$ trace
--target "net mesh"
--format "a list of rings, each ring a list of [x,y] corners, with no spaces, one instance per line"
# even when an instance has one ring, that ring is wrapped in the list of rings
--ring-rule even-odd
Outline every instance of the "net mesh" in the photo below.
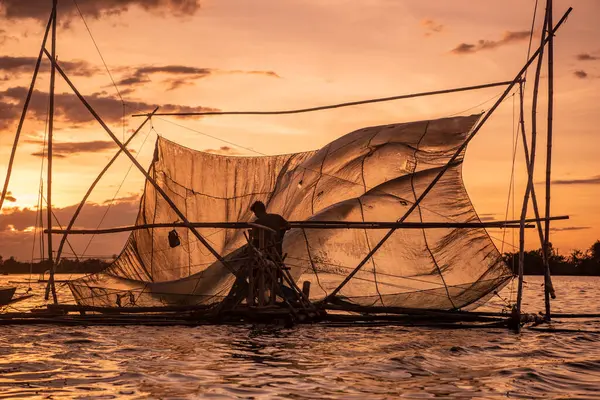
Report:
[[[370,127],[351,132],[316,151],[274,156],[246,157],[216,155],[186,148],[159,137],[149,173],[191,222],[246,222],[254,220],[249,206],[258,199],[266,203],[268,212],[280,214],[289,221],[393,221],[403,216],[469,135],[480,115],[467,116]],[[338,299],[357,304],[432,309],[467,309],[476,307],[504,285],[512,275],[484,228],[444,228],[440,229],[398,229],[338,293]],[[69,283],[78,304],[101,306],[143,306],[185,304],[209,304],[221,301],[227,294],[235,279],[231,271],[244,263],[246,239],[240,229],[198,228],[199,232],[226,261],[225,266],[186,228],[178,228],[181,246],[170,248],[168,241],[169,228],[134,230],[116,261],[105,271]],[[311,281],[311,299],[320,299],[332,292],[383,237],[388,231],[376,229],[295,229],[286,234],[283,245],[287,265],[296,281]],[[455,161],[405,222],[480,222],[462,182],[463,153]],[[177,222],[177,214],[147,180],[136,224]]]

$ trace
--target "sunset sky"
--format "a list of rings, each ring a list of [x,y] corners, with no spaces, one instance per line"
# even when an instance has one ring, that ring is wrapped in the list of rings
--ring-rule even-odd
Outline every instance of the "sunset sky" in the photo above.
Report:
[[[59,0],[57,55],[71,79],[120,139],[126,138],[143,120],[130,115],[160,106],[160,111],[267,110],[308,107],[334,103],[512,80],[526,60],[535,0],[508,0],[501,2],[454,0],[130,0],[115,1],[76,0],[116,85],[107,72],[73,1]],[[569,221],[554,222],[551,241],[565,255],[575,248],[586,249],[600,237],[600,151],[598,127],[600,123],[600,2],[596,0],[555,0],[555,23],[571,5],[574,10],[555,38],[555,134],[553,159],[552,214],[571,216]],[[345,133],[368,126],[476,113],[489,109],[504,87],[289,116],[227,116],[196,118],[156,117],[129,145],[143,166],[149,166],[157,134],[195,149],[238,155],[278,154],[317,149]],[[72,94],[66,84],[57,76],[54,147],[53,206],[61,224],[66,225],[74,207],[102,168],[118,148]],[[0,4],[0,184],[4,180],[13,138],[51,8],[51,0],[2,0]],[[49,85],[49,62],[44,61],[21,140],[7,198],[0,216],[0,256],[31,259],[41,168]],[[482,220],[504,220],[507,205],[518,102],[511,94],[468,148],[464,169],[465,185]],[[144,179],[123,155],[98,186],[77,225],[81,228],[96,228],[105,214],[102,227],[133,224]],[[544,66],[539,114],[540,123],[536,187],[543,211],[546,140],[546,70]],[[85,253],[89,255],[110,255],[120,252],[127,234],[96,237]],[[517,204],[508,206],[508,219],[518,218],[526,174],[520,142],[515,167]],[[502,246],[503,231],[489,231],[500,249],[512,251],[513,232],[507,232]],[[534,68],[527,77],[526,130],[531,131],[531,92]],[[534,49],[538,46],[543,9],[540,4],[534,35]],[[74,237],[71,242],[80,255],[90,237]],[[540,247],[534,235],[529,234],[528,248]]]

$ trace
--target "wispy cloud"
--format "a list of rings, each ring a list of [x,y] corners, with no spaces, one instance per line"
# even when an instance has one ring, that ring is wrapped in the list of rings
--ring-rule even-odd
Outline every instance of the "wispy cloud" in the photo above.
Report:
[[[6,43],[10,41],[13,41],[18,42],[19,40],[16,36],[12,35],[11,35],[4,29],[0,29],[0,45],[4,45]]]
[[[0,71],[10,78],[17,77],[22,74],[26,74],[31,75],[32,73],[37,59],[33,57],[24,57],[0,56]],[[60,64],[67,74],[75,76],[91,77],[97,73],[100,69],[85,61],[79,60],[75,60],[71,61],[61,61]],[[40,72],[46,72],[50,71],[50,63],[45,62],[40,65]]]
[[[589,77],[588,73],[586,71],[582,70],[577,70],[572,73],[578,78],[581,79],[585,79]]]
[[[7,191],[5,196],[5,200],[9,202],[16,202],[17,200],[13,195],[11,191]]]
[[[200,8],[200,0],[78,0],[77,3],[83,15],[94,19],[121,14],[134,7],[163,16],[174,16],[183,17],[195,14]],[[40,21],[47,21],[51,10],[52,2],[47,0],[3,0],[0,4],[0,15],[7,19],[32,19]],[[60,1],[59,6],[59,18],[63,24],[68,23],[79,16],[77,9],[73,1]]]
[[[564,227],[550,228],[551,231],[559,232],[564,231],[571,231],[584,230],[591,229],[591,227],[587,226],[567,226],[569,227]]]
[[[581,53],[576,56],[577,60],[582,61],[591,61],[600,60],[600,57],[592,55],[588,53]]]
[[[427,37],[437,33],[441,33],[444,29],[444,25],[435,21],[431,19],[425,19],[421,21],[421,25],[424,29],[425,31],[424,35],[427,36]]]
[[[135,203],[135,204],[139,203],[140,198],[140,194],[132,193],[127,196],[125,196],[113,199],[106,200],[101,204],[105,204],[126,203]]]
[[[231,147],[227,146],[223,146],[218,149],[205,149],[204,152],[220,155],[241,155],[244,154],[235,149]]]
[[[53,142],[53,157],[65,158],[71,155],[86,153],[91,153],[104,152],[102,151],[117,149],[116,144],[112,141],[89,141],[85,142]],[[43,145],[43,141],[31,140],[26,140],[26,143]],[[30,154],[39,157],[43,157],[46,155],[42,152],[37,152]]]
[[[36,208],[14,208],[7,207],[5,202],[0,219],[0,254],[6,259],[10,256],[14,256],[18,259],[27,260],[31,257],[31,248],[34,235],[33,226],[40,217]],[[74,228],[85,229],[94,229],[98,227],[98,223],[103,219],[103,227],[116,227],[135,223],[140,203],[129,196],[115,199],[113,205],[88,203],[83,207]],[[93,241],[86,254],[109,255],[120,252],[129,233],[105,235],[98,237]],[[77,204],[65,207],[53,207],[53,213],[61,224],[65,226],[75,211]],[[73,235],[68,238],[79,256],[88,245],[89,237],[80,235]],[[46,222],[46,209],[44,208],[41,213],[42,220]],[[58,234],[54,237],[58,241]],[[111,210],[107,212],[109,206]]]
[[[496,214],[494,213],[482,213],[484,214],[479,214],[479,218],[481,222],[488,222],[497,221]]]
[[[66,93],[57,93],[55,97],[55,116],[58,120],[68,123],[72,126],[84,125],[94,122],[94,118],[74,94]],[[22,87],[13,87],[0,92],[0,131],[5,130],[15,123],[21,112],[28,88]],[[100,92],[85,96],[89,103],[106,122],[117,123],[121,121],[123,113],[122,101],[116,97],[108,95],[104,92]],[[45,121],[47,110],[48,93],[35,90],[29,105],[29,116],[40,121]],[[219,111],[210,107],[168,104],[159,104],[163,112],[190,112]],[[140,101],[127,101],[126,105],[129,111],[144,111],[153,109],[157,104],[152,104]]]
[[[275,71],[251,70],[225,70],[187,66],[183,65],[166,65],[162,66],[141,66],[129,71],[129,74],[121,78],[117,83],[118,86],[130,88],[140,86],[151,82],[155,76],[162,77],[161,82],[166,85],[168,90],[173,90],[185,85],[193,85],[195,80],[201,79],[220,74],[234,74],[259,75],[279,78],[280,76]]]
[[[562,179],[554,180],[553,179],[552,184],[561,185],[595,185],[600,184],[600,175],[599,175],[592,177],[588,178],[572,179]]]
[[[526,40],[530,37],[531,31],[505,31],[501,39],[497,40],[487,40],[481,39],[474,43],[462,43],[451,50],[451,53],[461,55],[475,53],[484,50],[491,50],[503,46]]]

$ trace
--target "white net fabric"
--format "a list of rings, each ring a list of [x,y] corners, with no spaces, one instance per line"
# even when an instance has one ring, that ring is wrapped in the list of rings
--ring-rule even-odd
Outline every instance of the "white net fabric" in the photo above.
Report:
[[[196,151],[159,137],[150,174],[191,222],[246,222],[254,220],[249,206],[258,199],[266,203],[268,212],[280,214],[290,221],[395,221],[405,213],[467,137],[480,115],[465,116],[364,128],[345,135],[317,151],[275,156],[257,157],[222,156]],[[398,229],[338,294],[337,299],[361,305],[378,305],[433,309],[474,308],[505,284],[512,275],[484,228],[444,228],[440,229]],[[241,229],[198,228],[198,232],[227,260],[227,267],[217,260],[189,229],[178,229],[182,245],[171,249],[167,239],[169,228],[135,230],[116,261],[103,272],[71,282],[70,287],[78,304],[102,306],[129,305],[208,304],[222,300],[235,280],[230,270],[242,264],[246,240]],[[297,281],[312,281],[311,299],[320,299],[332,292],[388,231],[373,229],[296,229],[286,233],[283,246],[287,264]],[[405,222],[480,222],[462,183],[462,154],[408,218]],[[136,224],[176,222],[177,215],[150,183],[147,181]]]

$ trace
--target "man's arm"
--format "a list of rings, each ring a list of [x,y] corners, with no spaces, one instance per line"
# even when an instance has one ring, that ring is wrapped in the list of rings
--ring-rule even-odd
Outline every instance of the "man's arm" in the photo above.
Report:
[[[281,216],[280,215],[281,221],[281,225],[283,230],[287,230],[286,231],[291,229],[291,227],[289,223],[286,219]]]

